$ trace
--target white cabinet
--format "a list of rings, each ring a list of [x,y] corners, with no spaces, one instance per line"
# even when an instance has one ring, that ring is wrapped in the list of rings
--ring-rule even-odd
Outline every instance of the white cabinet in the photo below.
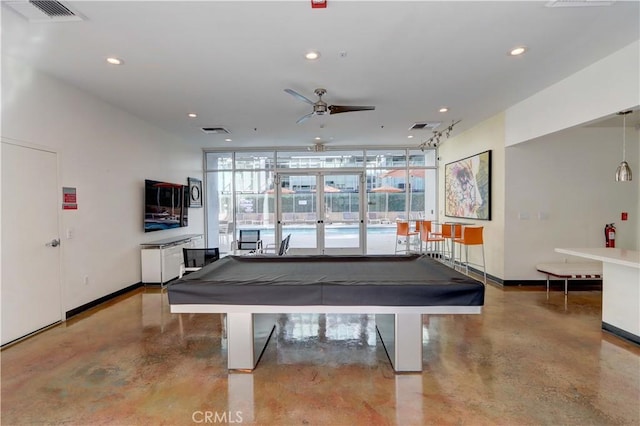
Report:
[[[179,276],[180,268],[183,263],[183,248],[202,248],[204,243],[201,234],[190,234],[141,244],[142,283],[147,284],[163,284]]]

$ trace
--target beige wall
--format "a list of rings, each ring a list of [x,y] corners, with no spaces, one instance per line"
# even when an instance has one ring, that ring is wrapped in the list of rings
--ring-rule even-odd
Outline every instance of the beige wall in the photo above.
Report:
[[[441,221],[452,220],[471,223],[485,227],[484,233],[487,273],[495,277],[504,278],[504,239],[505,181],[504,114],[500,113],[477,126],[445,141],[439,147],[439,192],[438,199],[439,216]],[[492,162],[491,183],[491,220],[487,221],[448,218],[444,216],[444,166],[448,163],[491,149]],[[471,262],[476,263],[481,262],[480,250],[470,249]]]

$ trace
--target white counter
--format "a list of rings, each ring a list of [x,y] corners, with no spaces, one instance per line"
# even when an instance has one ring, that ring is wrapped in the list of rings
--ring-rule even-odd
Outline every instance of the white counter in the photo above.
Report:
[[[640,251],[629,250],[617,248],[555,248],[556,252],[593,260],[601,261],[603,265],[602,310],[602,328],[631,341],[640,344]]]
[[[618,248],[555,248],[556,252],[604,262],[612,263],[640,269],[640,251],[629,250]]]

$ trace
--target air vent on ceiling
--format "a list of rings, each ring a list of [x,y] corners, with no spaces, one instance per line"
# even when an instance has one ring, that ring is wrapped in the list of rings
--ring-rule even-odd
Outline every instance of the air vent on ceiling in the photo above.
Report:
[[[438,127],[443,123],[440,122],[422,122],[418,123],[415,123],[411,126],[409,130],[432,130]]]
[[[60,2],[52,0],[39,1],[35,0],[8,0],[3,3],[24,17],[30,22],[34,23],[49,22],[63,22],[82,21],[84,18],[70,7]]]
[[[202,131],[207,134],[228,134],[231,132],[225,128],[220,126],[215,126],[217,127],[204,127],[203,126]]]
[[[546,3],[546,7],[579,7],[602,6],[609,6],[616,2],[613,0],[559,0],[551,0]]]

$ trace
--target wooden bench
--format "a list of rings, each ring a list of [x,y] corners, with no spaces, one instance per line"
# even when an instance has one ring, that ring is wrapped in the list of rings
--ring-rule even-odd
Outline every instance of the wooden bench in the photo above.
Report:
[[[542,263],[535,266],[537,270],[547,275],[546,285],[547,293],[549,290],[549,280],[550,276],[564,279],[564,292],[566,296],[568,293],[568,279],[602,279],[602,262],[589,262],[559,263]]]

